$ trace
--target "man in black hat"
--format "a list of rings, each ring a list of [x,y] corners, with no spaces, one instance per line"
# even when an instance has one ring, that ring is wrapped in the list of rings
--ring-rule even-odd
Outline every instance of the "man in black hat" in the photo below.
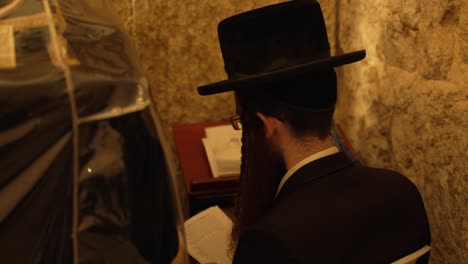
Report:
[[[330,132],[337,94],[335,67],[361,60],[365,57],[365,50],[331,56],[324,20],[319,4],[315,1],[289,1],[236,15],[220,22],[218,32],[228,80],[198,87],[201,96],[230,91],[235,91],[238,115],[231,119],[235,128],[243,130],[241,181],[241,192],[232,237],[236,249],[233,263],[390,263],[416,251],[430,243],[429,225],[421,196],[412,182],[397,172],[360,166],[352,161],[335,147]],[[429,254],[425,254],[418,263],[428,263]]]

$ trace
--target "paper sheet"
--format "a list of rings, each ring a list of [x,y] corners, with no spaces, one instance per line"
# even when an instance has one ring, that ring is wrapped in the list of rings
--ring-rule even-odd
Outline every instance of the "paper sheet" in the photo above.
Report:
[[[8,69],[16,67],[16,60],[15,43],[13,27],[10,25],[0,25],[0,69]]]
[[[194,216],[188,220],[184,224],[186,236],[188,253],[198,261],[203,264],[209,263],[228,264],[233,263],[229,253],[230,233],[232,229],[232,222],[219,207],[215,206],[207,209]]]
[[[226,125],[222,126],[209,127],[205,129],[206,137],[202,139],[206,154],[209,162],[213,177],[216,178],[220,176],[240,174],[241,154],[241,139],[242,133],[233,129],[230,125]]]

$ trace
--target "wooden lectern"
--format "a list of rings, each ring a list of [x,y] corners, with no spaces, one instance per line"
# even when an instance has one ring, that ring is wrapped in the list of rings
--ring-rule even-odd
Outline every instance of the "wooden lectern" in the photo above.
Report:
[[[190,208],[191,215],[205,209],[210,206],[217,205],[221,207],[229,207],[233,205],[233,202],[239,190],[239,175],[225,176],[217,178],[213,178],[207,157],[201,140],[205,135],[205,128],[207,127],[230,124],[224,120],[216,122],[211,122],[183,125],[177,125],[173,127],[173,131],[176,147],[185,181],[185,185],[189,196]]]

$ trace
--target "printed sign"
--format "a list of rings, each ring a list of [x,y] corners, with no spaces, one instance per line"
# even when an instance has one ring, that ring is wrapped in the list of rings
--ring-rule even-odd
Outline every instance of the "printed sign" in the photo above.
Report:
[[[15,42],[14,37],[14,31],[12,25],[0,25],[0,69],[16,68]]]

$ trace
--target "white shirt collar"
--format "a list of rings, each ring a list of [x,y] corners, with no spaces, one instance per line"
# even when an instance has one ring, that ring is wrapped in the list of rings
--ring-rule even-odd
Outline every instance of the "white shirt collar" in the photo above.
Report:
[[[288,170],[281,180],[275,197],[278,195],[281,189],[288,179],[298,170],[305,165],[311,162],[319,159],[339,152],[338,147],[334,146],[309,156],[301,161],[299,162]]]

